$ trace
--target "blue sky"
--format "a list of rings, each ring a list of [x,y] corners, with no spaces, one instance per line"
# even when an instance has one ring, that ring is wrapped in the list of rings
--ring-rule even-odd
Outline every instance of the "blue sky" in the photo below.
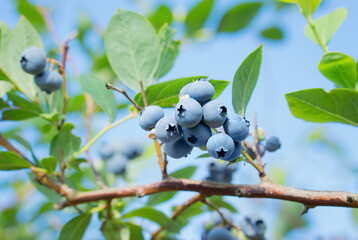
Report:
[[[184,42],[173,69],[162,80],[168,80],[186,76],[207,75],[211,78],[232,81],[235,71],[247,55],[264,42],[261,71],[257,86],[250,101],[246,116],[251,121],[253,117],[253,112],[257,112],[259,125],[264,128],[267,134],[279,136],[283,144],[280,151],[273,153],[267,153],[264,160],[267,164],[268,171],[278,166],[287,173],[287,185],[309,189],[358,191],[357,175],[346,166],[358,166],[356,150],[358,139],[358,129],[352,126],[334,123],[319,124],[306,122],[296,118],[290,112],[283,94],[307,88],[322,88],[328,91],[334,87],[333,83],[326,79],[319,71],[317,66],[323,54],[319,46],[307,39],[302,32],[307,22],[298,10],[285,10],[278,14],[274,13],[271,8],[266,8],[259,13],[257,20],[247,30],[234,34],[222,34],[207,42]],[[57,34],[64,40],[75,30],[80,12],[85,12],[96,25],[104,30],[112,15],[118,7],[145,13],[153,6],[164,1],[141,1],[140,7],[132,1],[87,1],[83,0],[73,1],[68,0],[52,1],[39,0],[32,2],[53,9],[52,17]],[[357,234],[349,209],[320,207],[311,210],[305,218],[310,222],[306,229],[293,231],[288,239],[310,239],[319,235],[326,236],[335,233],[344,233],[350,239]],[[358,1],[346,0],[337,1],[323,0],[324,2],[314,15],[314,19],[341,7],[348,8],[348,15],[328,46],[330,51],[339,51],[358,59],[358,48],[357,43]],[[274,227],[280,202],[273,200],[254,201],[245,199],[228,198],[242,213],[259,212],[267,222],[269,240]],[[123,140],[134,131],[137,138],[146,139],[147,133],[139,128],[136,119],[115,128],[112,132],[105,134],[101,140],[93,146],[91,152],[94,157],[101,141]],[[304,142],[305,137],[319,127],[333,141],[338,143],[344,151],[344,155],[337,155],[329,149],[319,145],[307,146]],[[195,152],[185,159],[173,160],[169,161],[169,172],[190,164],[198,165],[199,169],[193,178],[202,180],[207,174],[206,161],[194,159],[201,152]],[[286,37],[282,42],[277,43],[259,38],[258,31],[272,22],[278,23],[284,28]],[[11,0],[1,0],[0,19],[13,28],[16,24],[18,18]],[[249,165],[241,165],[234,177],[234,183],[258,183],[257,175]],[[79,48],[74,42],[69,50],[81,73],[87,73],[90,68],[88,58]],[[181,232],[179,239],[198,239],[200,228],[207,215],[193,219],[192,224]],[[146,165],[146,172],[154,172],[151,176],[136,180],[141,183],[160,179],[158,165],[153,157],[152,164]],[[220,14],[230,6],[239,1],[218,1],[212,16]],[[170,5],[179,11],[192,6],[193,1],[166,1]],[[231,106],[231,85],[220,95],[220,100]],[[95,222],[92,229],[87,232],[85,239],[96,239],[101,236],[97,230],[98,226]],[[94,129],[100,130],[108,120],[104,115],[94,119]],[[189,198],[192,194],[182,193],[174,201],[177,205]],[[168,213],[171,205],[166,204],[161,207]],[[80,134],[84,131],[79,125],[76,133]],[[209,21],[208,25],[215,25],[214,21]],[[229,106],[229,111],[233,113],[233,109]],[[79,122],[74,116],[73,122]],[[97,48],[95,40],[92,45]],[[241,219],[239,214],[235,219]],[[143,140],[149,144],[150,140]],[[181,35],[179,30],[177,38]]]

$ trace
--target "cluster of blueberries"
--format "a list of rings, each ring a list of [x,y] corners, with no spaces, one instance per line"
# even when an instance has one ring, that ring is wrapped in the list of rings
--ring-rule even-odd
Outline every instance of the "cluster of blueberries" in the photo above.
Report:
[[[39,47],[33,46],[26,49],[22,52],[21,57],[20,64],[21,62],[21,67],[26,73],[30,74],[35,75],[35,83],[40,89],[48,94],[60,89],[63,83],[63,77],[57,71],[49,70],[45,70],[47,61],[46,53]]]
[[[179,95],[179,102],[175,108],[174,115],[170,116],[164,116],[164,112],[159,106],[153,105],[146,107],[140,114],[139,123],[142,128],[149,131],[154,129],[155,136],[160,142],[164,143],[164,152],[169,156],[173,158],[179,158],[187,156],[192,150],[195,147],[206,149],[212,158],[221,159],[227,161],[234,161],[239,158],[242,151],[242,146],[241,142],[248,136],[250,123],[243,117],[237,114],[227,117],[227,107],[218,100],[211,100],[214,95],[214,86],[206,79],[200,78],[193,82],[189,83],[182,88]],[[223,127],[225,133],[219,132],[216,128]]]
[[[126,170],[126,165],[128,160],[132,160],[142,155],[144,150],[143,146],[140,144],[138,144],[134,141],[126,141],[121,144],[119,148],[116,147],[115,144],[110,144],[102,143],[102,144],[99,150],[99,154],[101,158],[107,162],[107,168],[112,172],[117,175],[123,175]]]
[[[231,232],[232,227],[228,224],[224,224],[224,223],[220,215],[216,211],[212,213],[209,221],[205,225],[205,229],[202,235],[202,240],[238,240],[238,238],[234,236]],[[240,223],[240,225],[242,232],[248,240],[264,240],[264,234],[266,229],[266,225],[261,217],[255,214],[251,214],[244,217]],[[225,219],[232,221],[232,215],[229,210],[224,208],[219,209],[223,215]]]

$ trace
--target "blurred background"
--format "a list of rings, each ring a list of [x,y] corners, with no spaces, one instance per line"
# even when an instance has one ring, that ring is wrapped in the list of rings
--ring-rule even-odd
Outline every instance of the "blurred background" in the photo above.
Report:
[[[163,22],[169,22],[172,27],[177,29],[175,39],[182,41],[180,52],[172,70],[159,81],[165,81],[187,76],[206,75],[213,79],[232,81],[237,68],[247,55],[263,43],[263,57],[259,79],[247,109],[246,117],[252,121],[254,112],[258,113],[258,125],[264,129],[267,135],[276,135],[281,139],[282,148],[274,153],[266,153],[263,159],[270,177],[276,182],[295,187],[316,190],[334,190],[358,192],[358,157],[357,153],[358,139],[358,129],[352,126],[335,123],[320,124],[307,122],[293,117],[283,94],[308,88],[322,88],[327,91],[335,87],[319,71],[317,66],[323,54],[322,49],[304,36],[303,30],[307,23],[297,6],[265,0],[263,5],[240,30],[230,33],[217,33],[221,17],[233,6],[244,2],[237,0],[217,0],[205,24],[197,29],[184,24],[187,15],[200,1],[169,1],[122,0],[92,1],[0,0],[0,19],[13,29],[22,14],[26,16],[41,34],[47,52],[55,58],[59,51],[59,45],[76,31],[80,37],[70,42],[70,57],[67,69],[69,96],[78,100],[79,107],[74,106],[67,119],[77,127],[73,132],[85,142],[84,114],[80,112],[85,98],[80,94],[81,88],[76,79],[76,75],[94,72],[104,80],[120,85],[106,60],[102,36],[112,16],[118,7],[147,15],[155,27],[160,27]],[[303,206],[270,199],[260,200],[225,197],[224,199],[236,207],[240,213],[234,215],[234,222],[239,222],[243,215],[255,212],[262,216],[267,226],[267,239],[334,239],[357,239],[358,232],[351,209],[327,207],[312,208],[303,218],[299,216]],[[62,226],[76,214],[72,210],[58,211],[53,210],[44,196],[29,183],[27,170],[12,172],[0,172],[0,239],[56,239]],[[139,128],[137,118],[123,124],[106,133],[90,148],[90,154],[100,169],[102,163],[98,153],[102,143],[114,143],[120,145],[129,139],[146,145],[145,156],[129,164],[126,177],[131,180],[131,184],[141,184],[162,179],[151,140],[147,138],[148,133]],[[358,15],[358,0],[323,0],[312,18],[316,19],[340,7],[347,7],[348,15],[328,46],[330,51],[338,51],[358,59],[357,31]],[[45,134],[40,137],[33,121],[24,123],[0,122],[1,133],[15,131],[32,145],[32,149],[40,158],[48,156],[48,145]],[[198,167],[192,179],[201,180],[208,176],[208,159],[195,159],[202,153],[198,149],[184,159],[169,159],[168,173],[193,164]],[[176,239],[200,239],[204,223],[210,213],[204,213],[191,220],[190,224],[181,231]],[[252,166],[239,162],[239,168],[233,176],[233,183],[257,184],[259,180]],[[100,231],[100,221],[94,216],[83,238],[89,240],[104,239]],[[159,205],[159,209],[170,215],[172,207],[182,203],[191,197],[194,193],[179,193],[172,201]],[[98,112],[92,119],[92,133],[98,133],[110,120],[104,113]],[[218,98],[231,107],[231,83]],[[125,97],[115,94],[118,105],[127,103]],[[113,186],[124,186],[128,184],[121,178],[117,178]],[[127,109],[118,112],[117,120],[127,115]],[[146,197],[133,204],[133,208],[145,203]],[[149,230],[154,231],[156,226],[147,225]],[[235,111],[229,106],[229,113]]]

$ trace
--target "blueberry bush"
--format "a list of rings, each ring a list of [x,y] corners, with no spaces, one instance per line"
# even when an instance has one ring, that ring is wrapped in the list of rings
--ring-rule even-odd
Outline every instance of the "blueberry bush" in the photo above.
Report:
[[[206,24],[215,4],[215,0],[200,0],[185,16],[177,17],[169,6],[162,4],[145,16],[125,9],[117,8],[105,30],[97,36],[104,49],[93,51],[84,38],[97,27],[83,14],[80,18],[78,30],[63,42],[56,40],[47,10],[24,0],[17,0],[16,7],[21,16],[15,28],[10,29],[5,22],[0,21],[0,171],[18,171],[26,174],[25,178],[0,185],[13,188],[18,200],[13,206],[0,210],[0,239],[47,239],[74,240],[82,238],[93,222],[105,239],[176,239],[182,230],[196,217],[211,212],[200,230],[202,240],[237,239],[272,239],[267,233],[268,223],[257,213],[241,214],[236,205],[227,200],[226,196],[245,198],[270,198],[286,201],[281,210],[274,239],[281,239],[293,229],[305,226],[306,222],[302,217],[309,209],[321,206],[358,208],[358,193],[306,190],[285,186],[283,182],[275,181],[282,172],[268,173],[264,157],[286,147],[280,138],[258,126],[259,115],[247,116],[246,110],[259,78],[265,44],[258,45],[242,62],[229,80],[212,79],[205,75],[179,76],[175,79],[163,81],[163,77],[173,68],[181,46],[187,41],[207,41],[222,34],[232,34],[247,28],[261,8],[268,4],[274,4],[273,15],[287,8],[299,12],[308,21],[303,33],[325,52],[317,67],[328,81],[332,81],[336,87],[328,92],[321,88],[305,89],[285,94],[289,109],[295,117],[316,123],[333,122],[358,127],[358,88],[357,63],[352,57],[343,53],[328,51],[328,44],[346,17],[348,11],[342,7],[313,21],[312,16],[322,0],[285,0],[266,2],[246,2],[237,4],[222,14],[221,20],[212,15],[212,21],[218,23],[216,27]],[[170,172],[166,166],[173,161],[189,160],[193,162],[206,161],[207,177],[201,180],[191,180],[198,166],[192,165]],[[76,69],[72,50],[79,47],[88,54],[93,62],[91,70],[85,73],[75,71],[69,74],[68,67]],[[281,25],[271,23],[265,26],[257,25],[260,37],[272,41],[279,41],[285,37]],[[121,142],[102,140],[104,135],[116,128],[125,128],[128,121],[137,121],[137,127]],[[146,168],[147,164],[158,164],[158,181],[137,182],[134,172],[136,168]],[[242,172],[251,167],[257,172],[258,184],[233,184],[233,175],[240,167]],[[34,208],[29,219],[20,219],[25,204],[36,193],[41,193],[46,198]],[[169,214],[161,206],[172,201],[180,191],[192,192],[191,196],[172,206]],[[231,102],[224,102],[218,98],[228,85],[232,86]],[[96,115],[105,117],[108,124],[99,129],[91,119]],[[61,211],[72,214],[72,218],[64,223],[62,218],[52,217]],[[136,133],[146,131],[150,145],[135,137]],[[98,142],[98,157],[95,161],[88,150]],[[25,131],[30,125],[37,135],[30,141]],[[49,31],[59,46],[46,45]],[[182,31],[183,40],[176,40],[174,25]],[[85,126],[84,136],[77,135],[76,129]],[[353,215],[358,223],[358,212],[352,210]],[[239,215],[242,221],[236,221],[233,215]],[[144,175],[155,174],[144,170]],[[44,216],[53,216],[46,220]],[[41,150],[34,146],[42,146]]]

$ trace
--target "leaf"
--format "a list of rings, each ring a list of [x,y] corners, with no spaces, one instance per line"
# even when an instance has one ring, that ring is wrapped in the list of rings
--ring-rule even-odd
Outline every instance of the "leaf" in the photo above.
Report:
[[[7,48],[6,63],[4,69],[10,77],[13,84],[22,92],[32,100],[35,99],[37,93],[40,91],[37,87],[34,82],[34,76],[26,73],[21,69],[20,63],[20,59],[22,51],[29,47],[33,46],[37,46],[43,48],[43,46],[39,35],[32,25],[29,22],[26,18],[22,17],[16,26],[11,33],[9,37],[9,43]]]
[[[352,212],[352,214],[355,225],[358,227],[358,209],[354,209],[353,207]]]
[[[209,199],[211,203],[213,203],[216,207],[221,208],[225,208],[229,210],[234,213],[237,213],[238,212],[236,208],[230,204],[224,201],[222,196],[211,196]]]
[[[318,6],[320,4],[321,0],[297,0],[297,4],[299,5],[302,14],[307,17],[311,17],[314,12]]]
[[[61,156],[64,160],[65,160],[70,157],[77,151],[78,151],[80,146],[81,140],[79,137],[75,136],[71,133],[72,129],[74,129],[74,125],[70,123],[65,123],[62,127],[60,131],[52,140],[50,146],[50,155],[55,157],[56,159],[60,159]]]
[[[112,91],[107,91],[109,90],[105,87],[105,83],[94,75],[93,74],[91,75],[81,75],[78,79],[82,87],[83,91],[87,92],[93,99],[103,110],[105,112],[106,112],[109,117],[111,122],[115,119],[117,108],[113,93]]]
[[[13,89],[13,87],[11,83],[5,81],[1,81],[0,79],[0,98],[1,98],[8,92],[12,89]]]
[[[36,188],[36,189],[49,199],[51,202],[56,203],[57,203],[63,200],[61,196],[58,193],[51,189],[39,183],[35,180],[35,174],[31,172],[31,173],[28,174],[31,182]]]
[[[142,81],[145,89],[148,86],[158,66],[160,58],[160,50],[159,41],[154,28],[145,17],[133,12],[118,9],[111,19],[106,31],[104,39],[107,57],[113,70],[121,81],[130,88],[136,91],[140,91],[140,86],[139,82]]]
[[[92,215],[90,214],[84,214],[77,216],[72,219],[68,222],[65,225],[62,229],[59,238],[59,240],[81,240],[91,220]]]
[[[2,113],[2,118],[3,120],[14,121],[20,121],[25,120],[31,118],[37,117],[38,115],[39,114],[30,110],[20,109],[11,109],[9,110],[4,110]]]
[[[176,225],[174,221],[169,218],[163,213],[150,207],[142,207],[144,208],[139,208],[131,211],[127,213],[122,216],[122,219],[137,217],[145,218],[158,224],[164,228],[172,229],[176,228],[175,224]]]
[[[346,8],[340,8],[314,21],[314,24],[318,34],[322,41],[324,45],[327,45],[332,37],[338,29],[344,20],[347,15],[347,11]],[[307,25],[304,30],[304,32],[307,38],[316,43],[319,44],[310,26]]]
[[[357,81],[357,64],[353,58],[349,56],[342,53],[336,52],[331,52],[325,54],[322,58],[318,66],[319,69],[323,75],[336,84],[341,87],[354,89]]]
[[[129,223],[125,223],[128,228],[130,232],[130,240],[144,240],[143,234],[142,231],[143,231],[142,227],[132,223],[128,222]]]
[[[11,30],[4,22],[0,21],[0,60],[0,79],[3,80],[5,79],[3,79],[2,75],[5,75],[1,73],[2,71],[1,67],[2,68],[4,67],[6,60],[6,52],[9,41],[9,37],[11,33]]]
[[[39,32],[46,29],[46,24],[44,18],[35,6],[31,5],[27,0],[16,0],[17,8],[18,12],[22,15],[26,17],[31,23]]]
[[[157,105],[163,107],[171,107],[175,106],[178,102],[179,98],[179,93],[182,87],[183,87],[187,84],[196,80],[199,78],[206,78],[206,76],[195,76],[193,77],[189,77],[177,79],[149,86],[145,91],[148,103],[148,105]],[[225,88],[229,83],[228,81],[220,80],[210,80],[209,82],[214,86],[215,90],[215,94],[213,99],[217,97]],[[144,107],[144,105],[141,93],[138,93],[134,99],[140,106]]]
[[[152,24],[156,30],[158,30],[165,24],[170,25],[173,19],[172,13],[170,9],[170,8],[163,4],[159,6],[156,11],[149,16],[148,19]]]
[[[308,89],[285,94],[290,110],[294,116],[312,122],[338,122],[358,126],[358,92],[350,89],[333,89],[328,93],[321,89]]]
[[[155,81],[157,80],[169,72],[169,71],[172,67],[178,55],[179,51],[179,47],[181,43],[180,41],[176,41],[172,40],[175,33],[175,30],[170,29],[168,25],[163,25],[161,29],[159,31],[159,39],[161,50],[161,55],[159,64],[154,76]]]
[[[197,30],[201,29],[208,17],[214,4],[214,0],[202,0],[195,6],[190,11],[187,16],[185,20],[185,34],[188,36],[192,36]]]
[[[41,161],[41,166],[49,172],[51,173],[55,171],[57,163],[57,161],[55,157],[50,156],[50,157],[43,158]]]
[[[4,152],[0,152],[0,170],[16,170],[20,169],[29,168],[31,167],[31,165],[21,157],[18,155],[12,152],[6,151],[7,152],[2,151]]]
[[[271,26],[271,27],[265,29],[261,31],[261,36],[262,36],[267,39],[274,40],[282,40],[283,38],[283,32],[280,28],[280,27],[275,26]]]
[[[173,198],[177,193],[178,192],[162,192],[164,193],[159,193],[150,195],[147,202],[147,205],[151,206],[159,204],[169,200]],[[171,174],[171,177],[176,178],[185,178],[190,179],[195,172],[197,168],[196,166],[187,166],[189,167],[182,168]]]
[[[256,84],[259,75],[261,63],[262,53],[262,44],[257,49],[250,54],[242,63],[239,67],[235,74],[233,82],[232,93],[232,102],[235,112],[245,117],[245,112],[246,108]]]
[[[220,22],[219,26],[217,30],[219,32],[235,32],[240,30],[246,27],[254,18],[262,6],[264,4],[261,2],[248,2],[250,3],[245,3],[237,5],[232,8],[225,13]]]
[[[205,153],[206,154],[202,154],[197,157],[198,158],[210,158],[211,156],[209,154]]]
[[[20,96],[13,91],[11,93],[10,91],[7,95],[10,101],[12,101],[14,106],[16,106],[26,110],[32,111],[35,113],[39,114],[43,112],[43,111],[39,105],[35,103],[31,102]]]

